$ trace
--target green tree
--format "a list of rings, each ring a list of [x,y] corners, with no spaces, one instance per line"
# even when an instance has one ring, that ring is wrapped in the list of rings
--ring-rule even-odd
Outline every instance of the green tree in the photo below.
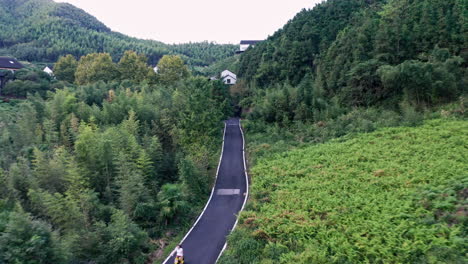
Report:
[[[36,148],[34,150],[34,158],[32,162],[34,175],[38,183],[39,187],[43,188],[47,190],[52,193],[65,193],[65,184],[66,184],[64,176],[66,173],[66,161],[69,157],[63,147],[59,147],[59,148],[55,150],[52,159],[48,159],[45,153]]]
[[[135,111],[131,110],[130,110],[128,115],[128,119],[122,121],[121,125],[122,129],[128,133],[129,134],[135,137],[138,137],[139,133],[140,123],[138,119],[137,121],[137,117]]]
[[[18,158],[17,162],[10,165],[7,178],[8,188],[10,193],[16,200],[20,202],[24,205],[28,202],[27,194],[29,189],[38,187],[36,182],[31,175],[32,174],[27,160],[23,158]]]
[[[179,81],[187,78],[190,74],[187,67],[179,56],[175,55],[166,55],[161,58],[157,65],[158,69],[158,79],[161,84],[168,85],[173,84]]]
[[[158,192],[157,198],[160,209],[160,216],[163,221],[164,219],[166,226],[173,220],[177,218],[181,214],[188,209],[188,204],[185,199],[181,185],[177,184],[166,184],[161,187],[159,194]]]
[[[163,151],[161,143],[158,137],[154,136],[152,137],[148,137],[144,138],[145,156],[147,156],[150,158],[150,162],[153,168],[153,175],[159,176],[159,173],[162,171],[163,167]]]
[[[179,175],[180,179],[183,183],[184,189],[188,190],[188,195],[191,201],[199,201],[199,199],[208,193],[208,185],[209,187],[208,175],[202,173],[199,168],[197,168],[191,160],[186,158],[179,162],[178,168],[179,170]]]
[[[20,208],[15,212],[10,213],[8,222],[4,230],[1,230],[0,241],[0,262],[5,263],[44,264],[67,263],[67,257],[61,244],[60,244],[58,235],[52,231],[51,227],[44,222],[36,220],[32,220],[32,217]]]
[[[122,153],[121,153],[117,160],[117,169],[118,171],[117,182],[119,189],[119,195],[120,207],[130,218],[134,217],[135,210],[138,204],[145,203],[149,202],[150,198],[149,196],[147,187],[145,185],[145,179],[142,173],[138,168],[138,165],[130,160],[129,157]]]
[[[138,169],[144,178],[145,180],[145,184],[150,187],[152,188],[150,189],[156,188],[157,184],[156,173],[153,163],[150,157],[144,149],[141,149],[138,159],[136,161],[136,165]]]
[[[117,66],[120,74],[120,78],[123,80],[132,80],[138,82],[144,81],[147,76],[149,71],[149,67],[147,64],[147,59],[144,55],[138,54],[133,51],[126,51],[120,60]]]
[[[54,73],[58,80],[66,81],[70,83],[74,83],[75,81],[75,73],[77,69],[78,63],[78,62],[74,56],[70,54],[69,54],[65,56],[61,56],[55,64],[54,67]]]
[[[105,230],[107,240],[105,243],[105,259],[103,259],[103,263],[129,263],[144,264],[147,257],[143,252],[144,246],[147,242],[148,238],[147,234],[134,223],[129,218],[126,214],[119,210],[114,210],[109,224]]]
[[[101,80],[107,82],[117,79],[119,74],[118,73],[117,67],[113,62],[111,57],[109,53],[92,53],[87,55],[80,58],[75,74],[75,80],[77,84],[87,84],[96,82]]]

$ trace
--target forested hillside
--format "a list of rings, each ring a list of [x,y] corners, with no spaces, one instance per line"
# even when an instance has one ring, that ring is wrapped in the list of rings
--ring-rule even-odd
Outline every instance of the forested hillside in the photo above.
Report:
[[[314,114],[310,110],[323,108],[325,103],[330,103],[332,99],[341,106],[365,106],[380,105],[384,103],[395,105],[404,98],[422,104],[430,105],[453,100],[467,88],[466,70],[468,54],[468,41],[467,4],[465,0],[444,1],[436,0],[413,1],[409,0],[377,1],[351,0],[329,0],[310,10],[304,10],[266,41],[247,51],[241,58],[239,66],[239,75],[251,83],[251,92],[260,94],[255,105],[269,104],[267,98],[275,97],[275,93],[283,93],[290,97],[288,109],[279,108],[292,120],[310,120]],[[271,88],[282,83],[289,87],[277,89]]]
[[[72,55],[62,58],[58,64],[59,82],[38,69],[28,68],[16,72],[4,92],[16,96],[27,96],[24,100],[4,99],[0,104],[0,263],[146,263],[151,260],[154,252],[163,248],[169,240],[191,223],[206,201],[214,176],[222,140],[223,121],[231,115],[229,94],[221,82],[208,81],[205,77],[192,77],[180,57],[166,54],[158,63],[159,73],[155,74],[142,55],[128,51],[117,64],[108,53],[90,53],[77,62]]]
[[[376,5],[382,1],[347,0],[343,1],[335,0],[331,0],[318,5],[312,10],[303,10],[299,13],[281,29],[279,30],[265,41],[260,43],[242,55],[239,74],[244,78],[250,81],[255,80],[258,85],[263,86],[276,83],[288,79],[295,84],[299,83],[305,74],[312,71],[316,59],[322,53],[327,50],[329,46],[335,39],[338,33],[349,24],[354,14],[375,3]]]
[[[93,17],[70,4],[58,4],[50,0],[0,0],[0,54],[11,55],[23,60],[55,63],[53,77],[34,64],[13,73],[6,71],[0,106],[0,263],[146,263],[161,257],[167,242],[181,235],[202,208],[212,185],[222,140],[222,121],[233,114],[233,106],[242,108],[252,184],[250,199],[220,263],[466,263],[467,198],[466,159],[468,63],[468,0],[329,0],[299,14],[269,38],[238,56],[231,56],[237,47],[204,42],[173,45],[128,37],[112,31]],[[210,81],[195,74],[213,74],[227,68],[239,73],[239,81],[229,89],[220,81]],[[157,62],[158,73],[152,69]]]
[[[186,62],[191,66],[206,66],[232,55],[237,47],[233,45],[219,45],[211,43],[194,43],[179,45],[168,45],[161,42],[150,40],[143,40],[126,36],[111,30],[92,16],[80,9],[65,3],[56,3],[51,0],[0,0],[0,54],[14,56],[22,60],[41,62],[54,62],[62,55],[71,54],[78,58],[84,55],[95,52],[109,52],[117,61],[126,50],[132,50],[147,55],[149,65],[155,65],[164,54],[176,54],[183,55]]]
[[[227,249],[219,263],[438,263],[466,263],[466,235],[467,225],[466,200],[467,180],[465,159],[467,103],[468,71],[468,2],[464,0],[328,0],[309,10],[304,10],[268,39],[242,54],[238,65],[239,75],[244,80],[232,88],[243,111],[252,182],[250,199],[241,215],[239,228],[229,237]]]

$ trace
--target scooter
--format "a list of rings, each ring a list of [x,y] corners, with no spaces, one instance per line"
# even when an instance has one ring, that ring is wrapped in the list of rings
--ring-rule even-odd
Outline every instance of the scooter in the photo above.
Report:
[[[184,264],[184,258],[179,256],[176,256],[175,261],[174,263],[177,264]]]

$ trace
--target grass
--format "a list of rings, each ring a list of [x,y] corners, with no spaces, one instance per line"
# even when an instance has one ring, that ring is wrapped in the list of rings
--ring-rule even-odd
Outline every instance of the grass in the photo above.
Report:
[[[468,166],[466,154],[468,145],[468,122],[459,120],[437,119],[418,127],[404,127],[381,129],[371,133],[358,135],[348,139],[332,140],[323,144],[311,145],[279,154],[265,156],[258,159],[251,171],[251,199],[241,217],[239,228],[229,238],[229,249],[224,255],[220,263],[446,263],[467,263]]]

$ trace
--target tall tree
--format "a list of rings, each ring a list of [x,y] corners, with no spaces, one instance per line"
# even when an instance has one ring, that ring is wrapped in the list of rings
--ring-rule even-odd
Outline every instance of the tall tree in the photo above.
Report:
[[[158,66],[158,79],[161,84],[168,85],[173,84],[179,81],[187,78],[190,74],[187,67],[179,56],[175,55],[164,55],[158,63],[157,68]]]
[[[66,81],[70,83],[74,83],[75,81],[75,74],[78,64],[78,62],[74,56],[70,54],[68,54],[68,55],[60,57],[57,62],[54,66],[54,73],[58,80],[61,80]]]
[[[118,64],[118,68],[120,75],[121,80],[132,80],[138,82],[143,81],[147,76],[149,71],[147,63],[147,59],[144,55],[138,54],[133,51],[126,51],[120,60]]]
[[[77,84],[86,84],[93,83],[98,81],[102,81],[107,82],[114,80],[118,77],[118,71],[116,66],[113,62],[111,57],[109,53],[92,53],[87,55],[80,58],[76,71],[75,76],[75,80]]]
[[[9,220],[4,228],[0,226],[0,263],[25,263],[52,264],[67,263],[67,258],[63,247],[60,243],[57,234],[53,232],[50,226],[44,222],[32,219],[32,217],[22,209],[18,208],[15,212],[11,212],[9,216]]]

